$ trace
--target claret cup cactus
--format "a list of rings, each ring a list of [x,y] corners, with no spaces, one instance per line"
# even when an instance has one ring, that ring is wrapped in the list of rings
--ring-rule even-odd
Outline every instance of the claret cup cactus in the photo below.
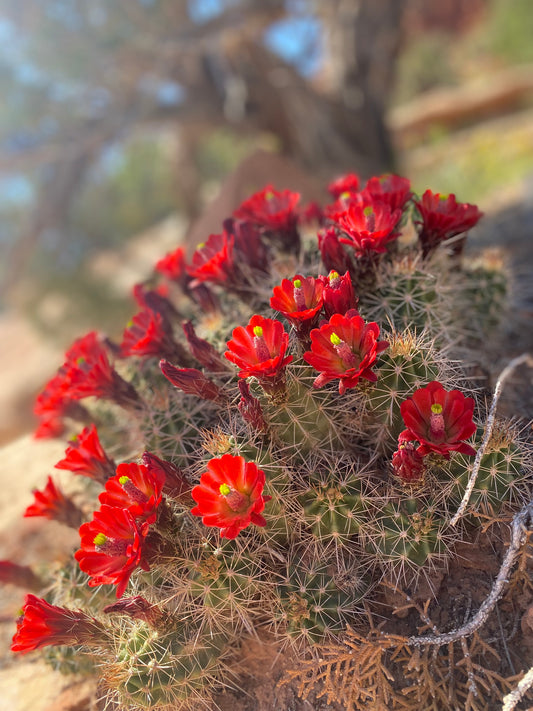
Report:
[[[453,557],[456,541],[475,539],[483,517],[518,506],[527,497],[530,477],[528,448],[510,427],[500,422],[482,458],[479,475],[460,526],[449,525],[463,497],[483,433],[485,409],[461,368],[457,353],[474,352],[483,336],[483,319],[468,307],[500,315],[505,307],[504,277],[492,265],[471,268],[462,255],[465,233],[482,217],[477,207],[428,191],[416,198],[407,179],[391,175],[370,178],[364,188],[356,175],[345,175],[330,185],[331,203],[320,209],[301,206],[298,193],[268,187],[249,198],[188,260],[181,246],[161,259],[133,293],[139,307],[118,344],[94,331],[76,340],[37,399],[38,437],[72,436],[57,468],[75,473],[86,500],[73,502],[51,478],[26,511],[79,529],[80,541],[71,564],[52,580],[13,568],[12,583],[32,582],[13,639],[13,651],[22,653],[50,646],[52,661],[72,648],[86,654],[71,657],[71,668],[90,667],[100,677],[110,708],[162,710],[212,708],[211,692],[237,678],[238,642],[262,632],[300,651],[343,639],[348,626],[365,632],[365,615],[383,579],[412,588]],[[471,297],[483,284],[483,308]]]

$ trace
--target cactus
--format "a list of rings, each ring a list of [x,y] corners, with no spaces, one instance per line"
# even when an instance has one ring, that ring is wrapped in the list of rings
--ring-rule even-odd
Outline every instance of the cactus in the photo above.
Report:
[[[462,339],[467,318],[477,319],[476,337],[497,318],[503,305],[504,286],[497,268],[463,266],[442,247],[461,221],[449,199],[447,220],[427,219],[431,195],[419,204],[418,242],[397,239],[400,228],[409,233],[410,195],[407,180],[388,175],[353,196],[358,181],[352,178],[324,211],[322,232],[300,241],[295,194],[266,189],[247,201],[220,234],[198,248],[188,265],[171,255],[158,263],[156,279],[176,282],[173,300],[139,285],[134,292],[145,310],[128,327],[121,346],[90,334],[76,342],[38,400],[39,434],[74,429],[73,418],[92,416],[118,465],[116,476],[106,470],[84,488],[84,511],[95,513],[80,529],[81,547],[44,592],[55,607],[43,605],[39,614],[54,616],[50,636],[35,633],[35,601],[27,602],[13,642],[17,651],[52,645],[48,658],[56,666],[70,669],[74,650],[83,649],[96,660],[110,699],[125,711],[187,709],[210,704],[211,690],[239,666],[227,660],[242,640],[266,626],[281,645],[295,642],[297,649],[338,641],[373,601],[372,591],[384,575],[413,584],[437,563],[453,555],[453,541],[470,536],[468,526],[449,529],[450,516],[463,495],[480,437],[471,438],[481,419],[453,348]],[[526,447],[511,429],[503,425],[485,452],[467,516],[484,507],[511,508],[525,496],[530,460]],[[30,508],[49,518],[58,518],[60,500],[49,493]],[[477,210],[466,205],[470,227]],[[490,294],[477,295],[482,281]]]

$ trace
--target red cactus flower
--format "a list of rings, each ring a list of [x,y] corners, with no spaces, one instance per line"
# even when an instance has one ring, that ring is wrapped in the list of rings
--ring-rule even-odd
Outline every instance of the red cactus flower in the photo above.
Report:
[[[69,395],[74,399],[80,399],[92,396],[113,400],[119,405],[127,407],[138,407],[140,403],[139,397],[132,385],[121,378],[111,364],[107,354],[100,340],[95,332],[91,332],[77,340],[67,352],[65,364]]]
[[[360,179],[356,174],[350,173],[340,177],[333,181],[328,185],[327,190],[336,201],[344,195],[350,195],[358,192],[360,184]]]
[[[199,245],[193,255],[191,266],[187,268],[189,275],[195,279],[196,283],[209,282],[225,285],[235,282],[235,269],[233,256],[234,236],[225,232],[221,234],[213,234],[209,236],[207,242]]]
[[[242,203],[240,207],[234,212],[234,217],[251,221],[251,222],[274,232],[289,232],[293,230],[298,220],[297,208],[300,198],[300,194],[285,190],[279,191],[268,185],[262,190],[256,193]]]
[[[328,271],[334,270],[340,272],[345,272],[350,267],[350,260],[339,240],[339,236],[335,228],[331,227],[318,233],[318,244],[323,264]]]
[[[47,483],[43,491],[33,490],[34,499],[34,503],[27,507],[23,515],[25,517],[42,517],[60,522],[70,527],[77,529],[83,519],[81,511],[70,498],[65,495],[60,488],[56,485],[51,476],[48,476]]]
[[[415,224],[419,227],[419,240],[422,247],[423,255],[426,256],[433,252],[440,243],[465,232],[474,227],[484,214],[476,206],[466,203],[458,203],[454,194],[447,195],[435,194],[430,190],[426,190],[420,200],[414,202],[420,214],[420,220],[415,220]]]
[[[181,246],[168,253],[162,258],[157,261],[155,265],[155,270],[170,280],[182,283],[183,279],[186,275],[185,250]]]
[[[17,622],[17,630],[12,640],[11,651],[26,653],[42,647],[53,645],[65,645],[69,646],[85,644],[95,647],[107,641],[107,635],[103,625],[80,610],[73,610],[52,605],[32,594],[27,594],[21,615]]]
[[[393,213],[396,210],[403,211],[407,202],[410,198],[412,194],[410,190],[410,180],[393,174],[385,174],[378,177],[373,177],[368,180],[362,193],[367,199],[375,202],[379,201],[387,204]]]
[[[348,271],[341,277],[336,270],[331,270],[327,278],[323,279],[323,292],[324,310],[328,320],[335,313],[345,315],[348,311],[356,309],[358,300],[355,296],[351,279]]]
[[[37,397],[34,406],[34,414],[39,418],[39,424],[35,432],[35,438],[49,438],[61,436],[65,430],[65,418],[70,417],[74,419],[83,419],[88,414],[81,404],[73,401],[69,389],[70,384],[67,367],[62,366],[52,378],[48,381],[43,390]]]
[[[222,389],[208,378],[199,370],[192,368],[178,368],[164,360],[160,360],[160,368],[164,376],[170,383],[184,392],[184,393],[196,396],[204,400],[220,401],[225,399],[225,395]]]
[[[232,340],[226,343],[229,350],[225,352],[225,357],[240,368],[239,377],[244,378],[254,376],[263,381],[269,378],[276,378],[285,367],[293,360],[293,356],[286,356],[289,343],[289,337],[280,321],[266,318],[259,315],[253,315],[247,327],[238,327],[232,331]]]
[[[396,227],[401,217],[401,210],[391,211],[390,207],[384,203],[378,202],[365,202],[350,205],[346,211],[339,213],[331,217],[338,227],[346,236],[340,236],[339,241],[352,247],[357,257],[386,252],[386,245],[398,236]]]
[[[417,452],[416,445],[412,442],[405,442],[398,445],[398,450],[392,455],[392,464],[395,475],[405,484],[411,484],[422,481],[426,470],[423,457]]]
[[[464,442],[477,430],[473,420],[474,399],[465,397],[459,390],[447,391],[439,382],[433,381],[427,386],[418,390],[400,406],[402,416],[407,429],[400,434],[398,442],[416,441],[420,443],[416,451],[423,457],[433,451],[449,460],[451,451],[457,451],[463,454],[473,456],[477,451]]]
[[[116,475],[107,481],[104,492],[99,495],[99,500],[101,504],[113,507],[121,507],[129,510],[136,520],[146,521],[150,524],[155,522],[157,517],[157,510],[162,500],[162,492],[165,481],[165,473],[161,470],[150,469],[145,466],[134,463],[122,463],[117,467]]]
[[[147,522],[137,523],[129,510],[121,508],[102,505],[100,510],[94,512],[92,521],[84,524],[80,527],[81,547],[75,554],[81,570],[91,576],[88,585],[93,587],[103,584],[112,584],[117,586],[116,597],[121,597],[134,570],[139,567],[149,571],[149,565],[146,559],[145,543],[149,527]]]
[[[365,324],[362,317],[349,313],[344,316],[334,313],[329,322],[311,332],[311,351],[304,353],[304,359],[320,373],[313,384],[316,389],[335,379],[339,379],[339,391],[342,395],[347,388],[354,388],[361,377],[374,382],[378,378],[371,369],[375,362],[378,354],[388,347],[388,341],[378,341],[380,330],[378,325],[372,322]]]
[[[207,471],[201,476],[199,485],[193,488],[192,495],[197,504],[191,511],[192,515],[201,516],[205,526],[220,527],[221,537],[232,539],[251,523],[263,527],[267,523],[261,514],[265,504],[270,498],[262,495],[265,482],[265,473],[253,462],[246,462],[243,457],[226,454],[219,458],[212,459],[207,465]]]
[[[70,445],[65,452],[65,458],[55,464],[55,468],[71,471],[76,474],[86,476],[103,484],[115,474],[115,463],[106,453],[101,445],[95,425],[83,429],[81,433],[70,440]]]
[[[270,303],[271,308],[280,312],[294,325],[298,326],[304,322],[312,323],[316,321],[323,304],[323,283],[318,279],[296,275],[292,280],[283,279],[281,285],[274,287]]]
[[[166,319],[159,313],[148,309],[135,314],[123,334],[123,339],[120,347],[121,355],[125,357],[131,356],[162,357],[173,358],[176,354],[177,347],[172,335],[171,328]]]

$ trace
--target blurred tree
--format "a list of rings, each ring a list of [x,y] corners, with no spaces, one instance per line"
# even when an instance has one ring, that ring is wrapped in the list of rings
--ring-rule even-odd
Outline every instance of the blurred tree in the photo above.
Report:
[[[125,140],[132,131],[144,127],[177,130],[179,150],[175,178],[183,206],[191,217],[199,212],[199,174],[196,156],[211,132],[222,127],[243,134],[266,132],[276,135],[283,152],[320,177],[354,169],[365,175],[393,168],[393,156],[383,117],[392,82],[405,0],[215,0],[39,0],[0,0],[0,85],[7,100],[0,121],[0,174],[30,176],[37,198],[13,246],[9,270],[4,276],[3,290],[16,281],[41,234],[58,229],[70,218],[72,201],[91,168],[109,146]]]

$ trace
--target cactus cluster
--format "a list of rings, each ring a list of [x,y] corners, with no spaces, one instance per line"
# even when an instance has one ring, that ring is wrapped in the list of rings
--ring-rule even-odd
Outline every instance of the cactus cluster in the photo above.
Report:
[[[484,413],[453,352],[472,318],[478,335],[504,310],[506,281],[493,264],[469,268],[462,263],[462,237],[482,216],[475,207],[429,191],[417,199],[405,178],[389,175],[370,179],[363,188],[354,174],[330,184],[331,204],[300,209],[298,194],[268,187],[244,202],[224,224],[221,234],[209,236],[188,262],[182,247],[163,257],[134,294],[140,309],[126,328],[121,344],[93,332],[77,340],[37,400],[38,436],[75,434],[59,467],[84,476],[86,501],[81,509],[55,486],[39,493],[27,513],[82,525],[74,564],[42,583],[41,598],[29,595],[13,641],[13,650],[24,652],[43,647],[84,649],[121,710],[192,709],[209,702],[211,690],[235,677],[228,661],[240,640],[266,627],[282,644],[313,645],[343,636],[347,624],[361,624],[363,606],[383,576],[411,583],[451,557],[455,540],[468,538],[477,523],[476,512],[512,507],[527,495],[530,473],[528,449],[514,430],[503,422],[486,449],[464,525],[450,529],[449,521],[461,501],[481,439]],[[74,658],[66,653],[63,666],[75,667]]]

